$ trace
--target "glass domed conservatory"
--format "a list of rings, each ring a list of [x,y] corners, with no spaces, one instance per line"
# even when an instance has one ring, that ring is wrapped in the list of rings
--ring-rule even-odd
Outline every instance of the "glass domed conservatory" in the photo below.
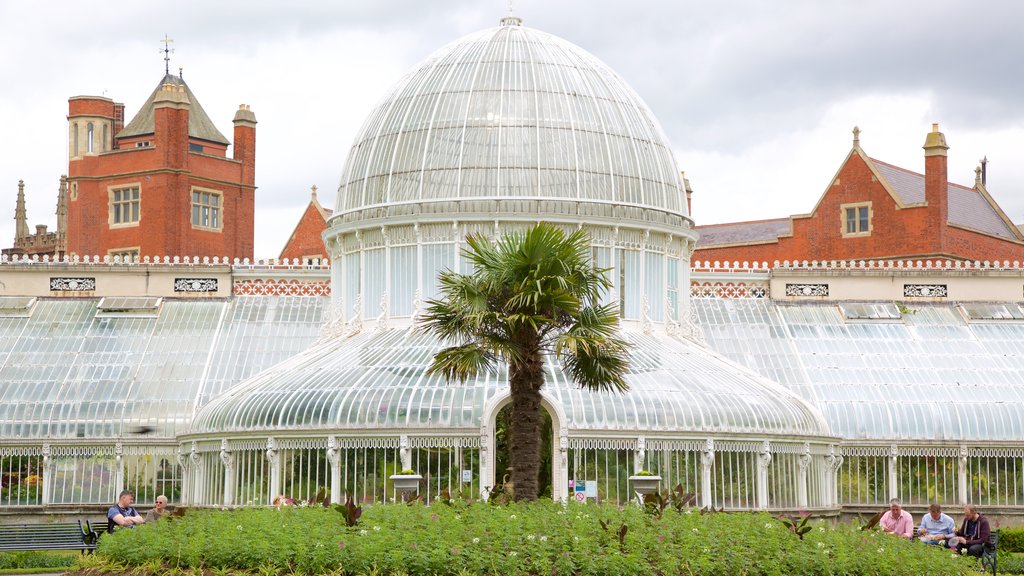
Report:
[[[689,255],[696,237],[686,207],[682,182],[671,149],[650,110],[619,76],[587,52],[559,38],[523,26],[518,18],[506,17],[498,27],[467,36],[437,51],[404,77],[370,115],[350,151],[325,240],[331,255],[334,315],[329,335],[303,353],[236,386],[201,409],[183,440],[190,455],[188,500],[208,504],[266,501],[281,490],[281,450],[307,449],[327,456],[304,455],[330,480],[331,493],[378,499],[394,497],[387,476],[408,467],[425,477],[420,491],[429,499],[444,490],[476,496],[502,480],[495,429],[499,411],[510,400],[505,373],[487,374],[461,386],[424,373],[442,343],[412,329],[422,301],[437,294],[436,275],[445,268],[468,270],[459,253],[469,233],[499,235],[544,220],[591,233],[595,263],[611,269],[614,288],[606,298],[618,302],[626,336],[634,345],[629,392],[621,394],[582,392],[552,364],[543,398],[552,421],[550,480],[554,497],[568,498],[570,486],[591,484],[592,495],[624,501],[632,493],[625,478],[642,468],[660,474],[668,486],[681,484],[705,504],[734,508],[835,506],[827,484],[836,441],[819,411],[794,393],[715,354],[695,342],[688,301]]]
[[[429,501],[446,492],[478,497],[504,478],[505,450],[499,431],[509,394],[502,370],[459,385],[425,375],[425,366],[443,343],[412,329],[425,300],[437,296],[436,273],[445,268],[470,271],[459,255],[467,233],[499,235],[542,221],[590,233],[595,264],[612,272],[608,301],[618,304],[624,336],[634,344],[628,393],[585,393],[549,364],[543,405],[551,420],[543,473],[553,496],[627,501],[634,493],[627,478],[641,468],[659,474],[663,488],[681,485],[703,505],[735,509],[876,511],[896,496],[919,513],[928,502],[981,504],[988,515],[1024,514],[1024,270],[1019,265],[832,263],[725,265],[689,261],[696,237],[672,150],[649,109],[622,79],[588,52],[509,17],[498,26],[460,39],[431,55],[395,85],[368,118],[347,156],[334,214],[325,236],[331,268],[272,262],[187,262],[133,263],[0,261],[0,516],[106,510],[121,488],[135,489],[142,507],[164,492],[174,504],[211,505],[271,504],[277,495],[307,499],[329,489],[332,500],[387,501],[397,496],[389,476],[409,467],[422,476],[418,492]],[[906,298],[905,286],[937,288],[958,298]]]

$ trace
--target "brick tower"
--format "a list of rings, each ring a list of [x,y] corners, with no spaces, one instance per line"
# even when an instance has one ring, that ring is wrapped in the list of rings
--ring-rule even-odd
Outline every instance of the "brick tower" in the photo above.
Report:
[[[69,165],[67,213],[67,254],[85,256],[157,257],[170,256],[252,258],[254,241],[255,153],[255,114],[243,104],[234,117],[234,156],[227,157],[227,147],[231,144],[216,128],[182,77],[167,73],[133,119],[123,127],[123,105],[103,97],[81,96],[69,98]]]

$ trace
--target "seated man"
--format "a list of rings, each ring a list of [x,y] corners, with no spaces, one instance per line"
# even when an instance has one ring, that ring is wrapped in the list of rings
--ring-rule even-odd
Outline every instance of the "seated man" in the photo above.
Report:
[[[984,551],[984,547],[988,544],[991,532],[988,519],[979,513],[973,504],[967,504],[964,508],[964,519],[960,530],[955,532],[955,536],[949,539],[949,547],[954,548],[962,554],[966,551],[970,556],[981,557]]]
[[[913,535],[914,526],[911,514],[902,509],[900,500],[895,498],[890,501],[890,512],[883,515],[879,522],[884,532],[905,538],[911,539]]]
[[[108,510],[107,516],[108,520],[108,532],[113,533],[116,527],[132,528],[136,525],[145,523],[145,520],[132,505],[134,498],[133,492],[129,490],[123,490],[119,495],[118,502]]]
[[[918,532],[921,541],[928,544],[939,545],[945,545],[950,538],[953,537],[955,530],[955,524],[952,518],[941,512],[941,507],[936,503],[932,503],[929,507],[929,512],[923,516]]]

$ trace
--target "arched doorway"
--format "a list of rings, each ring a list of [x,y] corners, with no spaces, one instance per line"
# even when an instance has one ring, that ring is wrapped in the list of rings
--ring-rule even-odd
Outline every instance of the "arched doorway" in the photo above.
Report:
[[[542,427],[542,435],[541,468],[539,481],[541,497],[548,497],[563,501],[568,498],[565,441],[567,420],[559,404],[542,391],[542,406],[544,413],[544,423]],[[507,437],[502,437],[507,431],[507,421],[511,406],[511,397],[507,393],[491,399],[485,407],[483,420],[484,424],[481,429],[481,458],[480,467],[481,488],[485,499],[490,488],[503,480],[509,465]]]

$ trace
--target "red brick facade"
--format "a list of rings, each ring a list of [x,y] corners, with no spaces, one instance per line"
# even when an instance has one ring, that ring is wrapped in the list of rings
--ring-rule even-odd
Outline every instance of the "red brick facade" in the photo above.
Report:
[[[142,257],[183,256],[253,258],[254,239],[255,161],[255,116],[244,104],[234,117],[234,156],[227,158],[227,141],[210,125],[196,135],[190,122],[190,114],[200,114],[208,122],[197,102],[192,102],[183,82],[168,75],[147,106],[152,105],[152,127],[127,135],[122,131],[123,113],[115,102],[99,97],[76,97],[69,100],[69,180],[67,234],[67,253],[80,256],[130,254]]]
[[[973,188],[947,183],[944,136],[939,147],[927,148],[933,135],[943,136],[936,129],[926,143],[925,175],[917,174],[869,158],[856,142],[828,189],[809,214],[790,216],[788,229],[777,235],[751,233],[749,228],[774,223],[779,228],[787,228],[782,220],[699,226],[702,236],[692,257],[693,262],[756,262],[832,260],[875,260],[941,258],[986,261],[1024,261],[1024,237],[991,198],[979,178]],[[848,232],[845,210],[864,206],[870,211],[868,233]],[[913,187],[922,181],[923,195]]]
[[[327,253],[322,238],[322,234],[327,228],[327,219],[331,216],[331,211],[322,207],[319,203],[316,194],[316,187],[314,186],[311,200],[278,258],[285,259],[307,261],[318,259],[323,260],[327,258]]]

